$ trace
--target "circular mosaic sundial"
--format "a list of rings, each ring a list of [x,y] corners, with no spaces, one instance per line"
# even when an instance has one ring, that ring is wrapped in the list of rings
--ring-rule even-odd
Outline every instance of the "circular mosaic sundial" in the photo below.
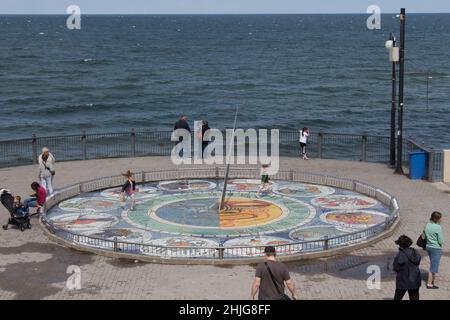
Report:
[[[228,190],[223,210],[218,210],[223,184],[223,180],[205,179],[190,179],[154,182],[138,186],[135,210],[130,210],[130,200],[124,205],[120,202],[120,187],[84,194],[64,201],[50,210],[47,214],[49,221],[59,228],[77,234],[108,240],[114,239],[131,243],[149,245],[147,246],[129,246],[121,244],[117,248],[127,251],[135,248],[133,253],[146,255],[188,257],[193,254],[197,257],[207,257],[216,256],[218,247],[226,248],[224,255],[228,257],[249,257],[262,255],[261,247],[268,245],[289,245],[285,250],[285,254],[301,252],[304,247],[300,242],[336,237],[367,228],[384,221],[390,212],[388,208],[375,199],[356,193],[332,187],[287,181],[273,181],[271,192],[256,196],[259,188],[259,180],[249,179],[229,179]],[[110,244],[92,240],[82,242],[86,245],[109,250]],[[177,249],[197,247],[194,253]],[[241,250],[240,248],[253,246],[254,250]]]

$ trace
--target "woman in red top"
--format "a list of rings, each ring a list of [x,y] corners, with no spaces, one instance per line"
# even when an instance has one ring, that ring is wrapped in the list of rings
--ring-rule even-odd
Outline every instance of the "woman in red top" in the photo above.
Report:
[[[24,204],[25,208],[34,207],[38,208],[38,212],[40,209],[44,204],[47,196],[45,188],[41,187],[38,182],[34,182],[31,184],[31,188],[34,192],[35,193],[31,195],[31,198],[25,199]]]

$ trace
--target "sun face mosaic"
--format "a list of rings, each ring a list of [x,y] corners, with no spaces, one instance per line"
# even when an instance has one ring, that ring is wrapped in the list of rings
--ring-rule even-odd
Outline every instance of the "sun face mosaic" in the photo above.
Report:
[[[138,253],[146,255],[175,256],[180,257],[180,252],[175,248],[194,247],[199,249],[195,251],[197,257],[215,255],[217,246],[228,248],[224,255],[241,257],[262,255],[261,246],[290,244],[285,252],[292,253],[302,252],[303,246],[298,242],[337,237],[382,223],[389,215],[390,209],[375,199],[346,190],[324,186],[285,181],[273,181],[272,191],[264,193],[257,197],[259,181],[250,179],[229,179],[228,184],[228,192],[223,210],[219,210],[219,206],[223,181],[210,179],[194,180],[184,180],[162,181],[137,186],[135,210],[130,210],[130,200],[124,204],[120,202],[120,187],[85,194],[64,201],[50,210],[47,214],[49,221],[59,228],[81,235],[110,240],[117,240],[132,243],[152,244],[152,247],[136,246]],[[107,249],[106,245],[94,241],[84,241],[84,245]],[[255,246],[254,250],[239,251],[232,248]],[[129,246],[119,244],[119,250],[131,250]]]

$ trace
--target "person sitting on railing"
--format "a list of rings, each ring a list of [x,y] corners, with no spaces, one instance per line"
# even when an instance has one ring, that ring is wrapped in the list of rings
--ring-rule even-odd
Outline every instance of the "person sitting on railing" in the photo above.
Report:
[[[120,200],[123,208],[125,205],[126,198],[129,197],[131,200],[131,206],[130,210],[134,211],[135,203],[136,201],[134,193],[139,191],[136,187],[136,183],[133,179],[133,173],[129,170],[121,175],[125,176],[128,179],[122,187],[121,192],[121,198]]]
[[[38,182],[34,182],[31,184],[31,188],[34,192],[31,196],[31,197],[25,200],[24,203],[24,207],[27,209],[31,207],[36,207],[37,209],[37,213],[40,213],[41,208],[44,204],[46,200],[47,196],[47,194],[45,188],[41,186]]]

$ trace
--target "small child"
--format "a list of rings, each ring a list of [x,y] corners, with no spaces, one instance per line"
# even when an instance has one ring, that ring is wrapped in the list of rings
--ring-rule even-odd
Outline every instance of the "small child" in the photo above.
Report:
[[[131,210],[134,211],[135,203],[136,202],[134,193],[139,191],[137,190],[135,181],[133,179],[133,172],[132,174],[129,170],[121,175],[125,176],[127,179],[126,183],[122,186],[122,188],[120,198],[121,203],[122,201],[122,206],[124,206],[127,197],[131,198]]]
[[[270,166],[267,164],[262,164],[261,169],[261,184],[257,193],[256,196],[258,199],[260,196],[261,192],[268,192],[268,193],[272,191],[272,184],[270,180],[269,176],[267,172],[267,168]]]
[[[21,197],[19,196],[15,196],[14,199],[14,208],[15,212],[14,212],[16,216],[25,217],[29,212],[28,210],[21,201]]]

